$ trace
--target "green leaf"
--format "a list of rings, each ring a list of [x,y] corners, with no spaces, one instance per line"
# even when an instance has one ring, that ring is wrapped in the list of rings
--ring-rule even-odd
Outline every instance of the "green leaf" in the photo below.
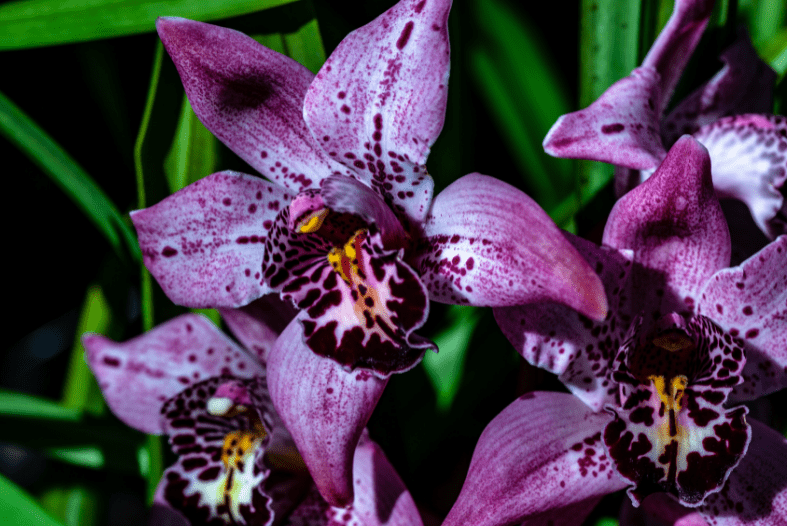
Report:
[[[55,487],[46,491],[39,499],[43,507],[51,514],[64,521],[65,526],[91,526],[97,523],[98,499],[95,491],[79,486],[71,487]]]
[[[136,261],[141,259],[134,233],[106,194],[80,166],[32,120],[6,96],[0,93],[0,133],[13,143],[49,176],[78,206],[106,238],[121,259],[124,258],[124,252],[128,252]]]
[[[30,495],[6,478],[0,475],[0,516],[5,524],[47,526],[64,526],[61,522],[56,521],[37,504]]]
[[[316,74],[326,59],[322,39],[320,35],[317,19],[312,19],[293,32],[285,33],[269,33],[252,36],[256,41],[269,48],[292,58]]]
[[[467,350],[473,333],[481,318],[481,311],[477,308],[466,306],[450,306],[448,313],[449,324],[433,338],[438,347],[439,353],[427,352],[424,357],[423,366],[437,394],[437,409],[442,413],[448,412],[457,394],[462,378]]]
[[[296,0],[57,0],[23,0],[0,5],[0,50],[17,49],[117,37],[154,31],[156,18],[162,16],[176,16],[202,21],[207,21],[237,16],[291,3]]]
[[[57,402],[22,393],[0,390],[0,415],[9,415],[76,422],[80,420],[81,412],[73,408],[64,407]]]
[[[637,54],[641,47],[650,48],[650,42],[645,46],[640,45],[641,0],[582,0],[581,7],[580,51],[580,94],[579,107],[584,108],[594,101],[615,82],[628,75],[638,64],[640,58]],[[581,205],[588,203],[598,191],[611,181],[612,171],[603,163],[584,161],[578,163]]]
[[[184,95],[179,122],[171,148],[165,160],[164,169],[171,194],[216,171],[218,141],[199,120],[190,105],[186,96]]]
[[[71,448],[52,448],[47,450],[47,454],[52,457],[70,464],[97,469],[101,469],[105,464],[104,456],[100,449],[88,447],[84,448],[76,447]]]
[[[111,320],[111,309],[101,287],[97,285],[92,285],[88,289],[77,327],[75,342],[72,349],[66,377],[62,402],[63,406],[98,415],[102,413],[104,409],[103,399],[93,374],[87,365],[85,358],[85,350],[81,342],[82,335],[91,332],[104,334],[108,331]]]
[[[559,116],[570,111],[571,106],[564,86],[535,27],[522,15],[500,0],[480,0],[475,2],[480,38],[471,53],[471,68],[484,100],[498,124],[511,152],[535,199],[548,211],[565,195],[575,190],[571,161],[549,157],[542,149],[542,139]]]

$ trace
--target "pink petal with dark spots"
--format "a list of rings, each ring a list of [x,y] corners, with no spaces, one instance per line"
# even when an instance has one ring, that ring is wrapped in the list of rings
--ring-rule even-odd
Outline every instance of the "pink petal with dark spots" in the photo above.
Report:
[[[226,171],[213,174],[190,185],[149,208],[132,212],[131,217],[137,232],[144,262],[170,299],[177,304],[195,308],[212,307],[239,307],[271,291],[260,277],[265,241],[268,231],[280,209],[287,206],[292,197],[287,191],[260,178],[235,172]]]
[[[321,196],[326,206],[335,212],[353,214],[361,218],[369,225],[375,225],[382,235],[383,245],[386,249],[404,248],[407,243],[406,235],[401,224],[391,209],[380,196],[369,187],[353,178],[340,176],[331,176],[322,183]]]
[[[732,474],[721,492],[710,496],[698,510],[703,515],[710,526],[779,526],[787,524],[787,440],[776,431],[753,419],[748,418],[752,431],[752,440],[746,455]]]
[[[130,426],[147,433],[161,434],[163,430],[159,411],[165,401],[197,382],[226,373],[242,379],[264,374],[258,360],[239,347],[202,316],[193,314],[186,314],[167,322],[140,336],[119,344],[97,334],[87,334],[83,336],[88,362],[96,377],[105,399],[115,415]]]
[[[606,247],[600,247],[590,242],[565,232],[564,235],[597,273],[604,285],[609,304],[609,313],[603,321],[596,322],[562,305],[536,303],[508,308],[498,308],[493,311],[498,325],[517,351],[531,364],[556,374],[572,393],[595,411],[600,411],[606,403],[615,404],[618,398],[618,384],[611,379],[611,361],[615,356],[632,320],[628,307],[629,301],[625,294],[627,281],[631,268],[631,251],[619,251]]]
[[[647,323],[671,311],[681,312],[693,310],[702,287],[714,272],[729,265],[731,248],[728,228],[713,189],[710,172],[711,164],[706,148],[690,136],[684,136],[672,148],[653,176],[618,200],[609,216],[603,238],[604,245],[620,249],[634,250],[634,267],[631,282],[632,313],[643,312]]]
[[[269,352],[279,335],[298,312],[289,301],[283,301],[275,294],[268,294],[239,309],[220,308],[219,311],[224,321],[232,333],[242,344],[248,350],[256,354],[263,365],[267,362],[267,356]]]
[[[346,371],[334,361],[316,355],[305,346],[301,321],[297,318],[287,326],[269,354],[268,375],[271,397],[275,407],[291,434],[323,498],[332,505],[345,506],[353,502],[353,456],[361,434],[387,383],[365,370]]]
[[[652,68],[660,75],[659,89],[659,97],[656,104],[659,117],[667,105],[690,57],[697,45],[705,29],[714,6],[716,0],[676,0],[673,12],[666,25],[657,38],[643,61],[642,66]]]
[[[313,139],[302,117],[303,99],[314,75],[292,59],[266,48],[248,36],[230,29],[180,18],[165,17],[157,19],[157,29],[162,42],[177,68],[192,107],[204,125],[219,139],[260,173],[284,187],[296,192],[302,189],[317,186],[320,180],[335,171],[346,172],[341,165],[332,161]]]
[[[351,507],[346,508],[332,507],[323,500],[316,487],[288,518],[285,526],[423,526],[419,512],[411,496],[379,446],[369,439],[364,433],[354,454],[353,471],[353,480],[355,497]]]
[[[417,267],[432,299],[449,303],[499,307],[546,301],[556,302],[570,307],[594,319],[603,319],[607,312],[607,302],[603,287],[597,275],[540,207],[523,192],[499,180],[479,174],[469,174],[454,182],[436,197],[417,246]]]
[[[709,81],[680,102],[662,121],[662,137],[666,145],[672,145],[682,134],[694,134],[700,127],[708,125],[721,118],[729,115],[751,113],[767,113],[773,110],[773,89],[776,78],[775,72],[761,59],[752,45],[748,33],[743,29],[742,35],[719,56],[724,63],[723,68]]]
[[[660,97],[659,87],[660,79],[659,74],[651,68],[642,67],[634,70],[631,75],[615,83],[587,108],[573,113],[562,115],[551,128],[544,140],[543,147],[548,154],[556,157],[595,160],[635,169],[647,169],[656,167],[666,155],[659,134],[659,111],[656,104]]]
[[[747,401],[787,387],[787,285],[787,236],[781,236],[737,267],[724,269],[712,276],[701,293],[697,311],[710,318],[727,332],[740,339],[743,344],[746,357],[746,366],[743,371],[744,383],[736,388],[732,398],[739,401]]]
[[[710,526],[696,509],[681,506],[673,497],[665,493],[655,493],[645,498],[639,507],[635,508],[629,499],[623,499],[619,523],[624,525],[653,526]]]
[[[432,195],[433,183],[424,166],[431,146],[442,129],[447,99],[449,64],[449,47],[447,25],[451,0],[402,0],[375,20],[347,36],[326,61],[309,89],[304,106],[304,116],[315,138],[331,156],[355,171],[364,183],[372,185],[407,218],[415,224],[423,221]]]
[[[787,121],[785,117],[769,115],[746,114],[723,118],[699,129],[693,136],[708,149],[712,162],[713,185],[719,197],[735,198],[746,203],[758,227],[771,239],[782,234],[787,234],[787,204],[782,193],[787,179],[787,138],[785,131]]]
[[[697,507],[710,494],[719,491],[746,451],[751,435],[745,416],[747,412],[745,406],[727,410],[725,404],[730,391],[743,380],[740,375],[745,362],[741,347],[726,333],[704,316],[692,316],[687,319],[673,313],[660,319],[654,331],[643,330],[641,322],[634,324],[615,361],[613,377],[621,384],[621,400],[619,406],[606,408],[617,416],[605,429],[604,440],[617,471],[633,485],[627,490],[635,504],[653,492],[666,491],[676,496],[683,505]]]
[[[547,392],[536,392],[523,395],[499,414],[484,430],[475,449],[467,477],[457,501],[446,518],[443,526],[490,526],[516,524],[552,524],[556,526],[580,525],[603,495],[625,488],[625,483],[615,472],[604,450],[600,432],[611,418],[605,413],[595,413],[570,394]]]

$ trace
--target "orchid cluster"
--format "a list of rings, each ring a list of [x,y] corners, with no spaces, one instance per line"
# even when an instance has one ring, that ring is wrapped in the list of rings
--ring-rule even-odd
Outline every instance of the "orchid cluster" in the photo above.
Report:
[[[83,337],[88,359],[110,409],[126,424],[145,433],[167,435],[176,462],[165,471],[156,495],[152,521],[158,524],[422,525],[419,509],[366,426],[392,374],[407,373],[438,346],[421,334],[433,302],[493,308],[496,321],[517,352],[529,363],[555,374],[571,393],[524,393],[489,424],[477,444],[463,488],[444,525],[580,524],[605,494],[628,489],[622,516],[633,524],[784,524],[787,519],[787,443],[776,431],[748,416],[747,402],[787,386],[787,217],[782,190],[787,176],[787,120],[769,114],[774,73],[758,59],[745,33],[722,56],[726,66],[712,80],[665,113],[679,77],[709,20],[712,0],[678,0],[672,17],[641,65],[585,110],[562,116],[543,141],[551,155],[606,161],[615,165],[619,199],[610,213],[600,245],[559,229],[533,199],[505,182],[476,172],[460,178],[436,195],[426,159],[444,124],[449,75],[448,0],[402,0],[378,18],[346,36],[317,74],[234,30],[181,18],[159,18],[156,29],[178,72],[191,105],[204,126],[262,177],[227,170],[209,175],[150,207],[131,213],[146,267],[173,303],[192,308],[216,308],[240,345],[198,314],[184,314],[122,344],[94,334]],[[742,199],[770,242],[737,266],[731,266],[732,242],[719,198]]]

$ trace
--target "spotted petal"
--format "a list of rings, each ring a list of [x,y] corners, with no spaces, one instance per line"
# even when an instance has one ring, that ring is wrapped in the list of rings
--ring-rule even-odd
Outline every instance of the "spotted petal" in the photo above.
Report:
[[[416,263],[432,299],[452,303],[502,307],[542,301],[551,301],[566,305],[594,319],[603,319],[607,309],[606,297],[599,279],[587,263],[565,239],[553,222],[539,206],[524,193],[497,179],[476,173],[464,176],[450,185],[435,199],[417,247]]]
[[[682,134],[693,134],[701,127],[708,125],[721,118],[730,115],[750,113],[767,113],[773,110],[773,88],[776,78],[775,72],[761,59],[752,45],[748,33],[744,29],[738,39],[721,54],[720,58],[725,65],[714,77],[683,100],[663,119],[661,132],[665,145],[672,145]]]
[[[667,104],[689,59],[700,39],[709,19],[716,0],[676,0],[673,12],[666,25],[659,35],[643,61],[642,66],[652,68],[657,72],[660,78],[659,89],[660,98],[656,100],[657,113],[660,117]]]
[[[758,227],[772,239],[781,234],[787,234],[787,205],[782,194],[787,177],[787,118],[770,115],[745,114],[727,117],[700,128],[694,135],[708,150],[712,160],[713,185],[719,196],[735,198],[746,203]]]
[[[609,304],[609,313],[603,321],[595,322],[569,308],[554,304],[532,304],[494,310],[494,314],[500,328],[518,352],[530,363],[558,375],[560,380],[580,399],[595,411],[600,411],[606,403],[617,403],[618,388],[610,377],[612,360],[616,355],[631,320],[625,290],[631,266],[631,250],[620,251],[606,247],[601,247],[565,232],[564,235],[595,270],[604,285]]]
[[[673,147],[653,176],[620,199],[610,213],[603,237],[603,243],[614,248],[634,250],[635,266],[631,281],[632,313],[644,312],[646,319],[656,319],[662,314],[672,311],[680,312],[693,309],[701,288],[714,272],[729,265],[731,250],[729,232],[719,204],[714,194],[710,171],[710,159],[704,147],[690,136],[684,136]]]
[[[595,160],[635,169],[645,169],[656,168],[666,154],[659,133],[659,110],[656,103],[661,99],[659,74],[651,68],[642,67],[633,70],[631,75],[615,83],[587,108],[561,116],[549,131],[543,142],[543,147],[548,154],[556,157]]]
[[[319,231],[306,233],[289,230],[289,210],[284,210],[278,217],[268,244],[263,269],[271,287],[282,292],[282,298],[290,299],[303,311],[302,320],[307,344],[316,354],[328,357],[348,368],[365,367],[381,377],[410,369],[419,361],[427,348],[434,348],[434,344],[413,333],[425,323],[428,313],[428,301],[425,288],[414,271],[401,258],[401,250],[384,250],[380,233],[371,224],[368,230],[362,228],[352,233],[358,219],[346,214],[328,215]],[[336,232],[346,232],[336,241],[331,239]],[[293,205],[301,201],[302,193]]]
[[[601,431],[609,421],[609,415],[593,412],[573,396],[564,393],[536,392],[520,397],[499,414],[482,433],[470,464],[469,472],[458,499],[445,520],[444,526],[458,526],[462,525],[489,526],[516,524],[568,526],[580,524],[602,496],[623,488],[625,484],[615,473],[601,443]]]
[[[196,308],[209,307],[239,307],[271,291],[261,280],[261,267],[264,249],[262,244],[279,209],[287,205],[293,196],[281,188],[257,177],[226,171],[213,174],[188,186],[151,207],[133,212],[131,216],[137,231],[144,262],[170,299],[177,304]]]
[[[165,422],[164,430],[177,457],[176,463],[165,471],[162,481],[161,496],[164,501],[187,518],[191,524],[235,524],[272,525],[273,515],[270,496],[266,494],[264,484],[271,471],[263,455],[271,439],[273,420],[269,415],[272,409],[263,378],[239,382],[228,377],[214,377],[189,387],[164,404],[161,411]],[[242,389],[248,403],[244,412],[233,416],[216,415],[209,403],[222,387],[230,384]]]
[[[177,68],[192,107],[201,121],[215,136],[260,173],[294,192],[317,185],[321,179],[335,171],[346,172],[343,167],[329,158],[313,139],[302,117],[303,99],[314,75],[292,59],[268,49],[242,33],[210,24],[172,17],[165,17],[157,19],[157,29],[162,42]]]
[[[331,156],[354,170],[365,183],[372,185],[406,217],[417,225],[424,219],[432,195],[433,183],[424,166],[430,148],[443,126],[447,95],[449,64],[449,47],[447,25],[451,0],[403,0],[370,23],[347,36],[330,56],[314,80],[305,99],[304,116],[314,136]]]
[[[88,334],[83,337],[88,362],[98,381],[104,396],[113,413],[130,426],[149,434],[160,434],[165,431],[158,411],[164,402],[195,383],[210,377],[229,374],[239,378],[249,378],[263,373],[259,362],[223,334],[202,315],[186,314],[165,323],[138,337],[122,343],[116,343],[100,335]]]
[[[607,409],[617,417],[604,430],[604,441],[619,473],[633,484],[627,491],[635,505],[652,492],[665,491],[677,496],[682,505],[694,507],[700,505],[708,495],[719,491],[746,451],[751,435],[745,417],[748,409],[741,407],[728,410],[723,407],[731,390],[743,380],[740,376],[745,361],[741,347],[727,334],[705,317],[695,316],[687,321],[674,313],[658,321],[665,324],[655,337],[640,332],[641,323],[633,324],[629,339],[621,348],[614,376],[622,385],[622,406]],[[691,342],[690,346],[664,348],[652,343],[656,337],[664,339],[679,327]]]
[[[224,321],[232,333],[242,344],[248,350],[256,354],[263,365],[267,363],[267,355],[280,334],[298,312],[289,301],[283,301],[274,294],[268,294],[242,308],[234,309],[223,308],[219,310]]]
[[[722,491],[717,494],[709,496],[705,503],[698,510],[705,518],[710,526],[777,526],[787,523],[787,440],[777,432],[756,420],[748,419],[752,429],[752,438],[748,452],[731,476]]]
[[[353,479],[355,498],[351,506],[344,508],[332,507],[326,503],[315,489],[290,516],[285,526],[422,526],[418,510],[411,496],[379,446],[363,435],[354,455],[353,470]]]
[[[701,294],[698,311],[709,317],[731,335],[741,338],[747,362],[743,371],[744,383],[737,388],[733,394],[735,400],[750,400],[787,387],[787,332],[784,327],[787,320],[787,236],[782,236],[737,267],[720,270],[710,279]]]
[[[292,436],[323,498],[332,505],[345,506],[353,501],[353,455],[362,432],[387,383],[361,368],[349,373],[333,361],[317,356],[304,345],[301,315],[289,324],[274,346],[269,356],[268,374],[271,397],[278,412]]]

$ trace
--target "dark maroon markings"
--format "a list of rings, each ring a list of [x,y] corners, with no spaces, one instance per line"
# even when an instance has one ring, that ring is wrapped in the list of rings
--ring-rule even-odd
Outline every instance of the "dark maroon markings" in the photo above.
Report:
[[[417,14],[419,14],[422,10],[426,2],[426,0],[421,0],[414,8],[414,12]]]
[[[170,246],[165,246],[162,251],[162,255],[166,257],[172,257],[178,254],[178,251],[174,248]]]
[[[208,464],[208,460],[203,457],[189,457],[191,458],[186,458],[181,461],[181,464],[185,471],[190,471],[200,468],[204,467]]]
[[[351,112],[350,107],[345,104],[346,105],[342,105],[341,108],[340,108],[343,113],[348,114]]]
[[[408,42],[412,32],[414,25],[414,21],[408,21],[405,26],[401,33],[399,38],[396,43],[397,49],[401,50],[405,47]]]
[[[338,96],[339,99],[344,99],[346,96],[346,92],[342,91],[340,91],[337,96]]]
[[[282,284],[289,277],[289,273],[286,268],[281,268],[275,275],[271,277],[270,282],[270,287],[275,288]],[[275,270],[275,267],[271,267],[271,268]]]
[[[342,304],[342,295],[340,290],[333,290],[324,294],[323,294],[317,302],[307,310],[307,314],[312,318],[317,318],[323,315],[332,307],[336,307]]]
[[[743,314],[748,316],[753,314],[753,310],[752,307],[747,305],[748,306],[744,306],[742,310]]]
[[[216,480],[219,476],[222,470],[222,468],[218,466],[215,466],[204,470],[198,475],[198,479],[205,481],[211,481]]]
[[[749,330],[744,334],[747,339],[751,339],[756,338],[759,334],[759,329],[754,328]]]
[[[226,206],[230,206],[232,203],[231,199],[227,197],[225,197],[222,201],[222,203]]]
[[[615,124],[603,125],[601,128],[602,133],[607,134],[614,134],[619,133],[623,131],[625,127],[622,123],[616,123]]]
[[[634,423],[642,423],[649,427],[653,425],[654,422],[653,417],[653,408],[648,406],[644,407],[639,407],[630,413],[630,421]]]
[[[104,356],[102,360],[103,363],[108,366],[113,367],[118,367],[120,364],[120,360],[116,358],[108,356]]]

